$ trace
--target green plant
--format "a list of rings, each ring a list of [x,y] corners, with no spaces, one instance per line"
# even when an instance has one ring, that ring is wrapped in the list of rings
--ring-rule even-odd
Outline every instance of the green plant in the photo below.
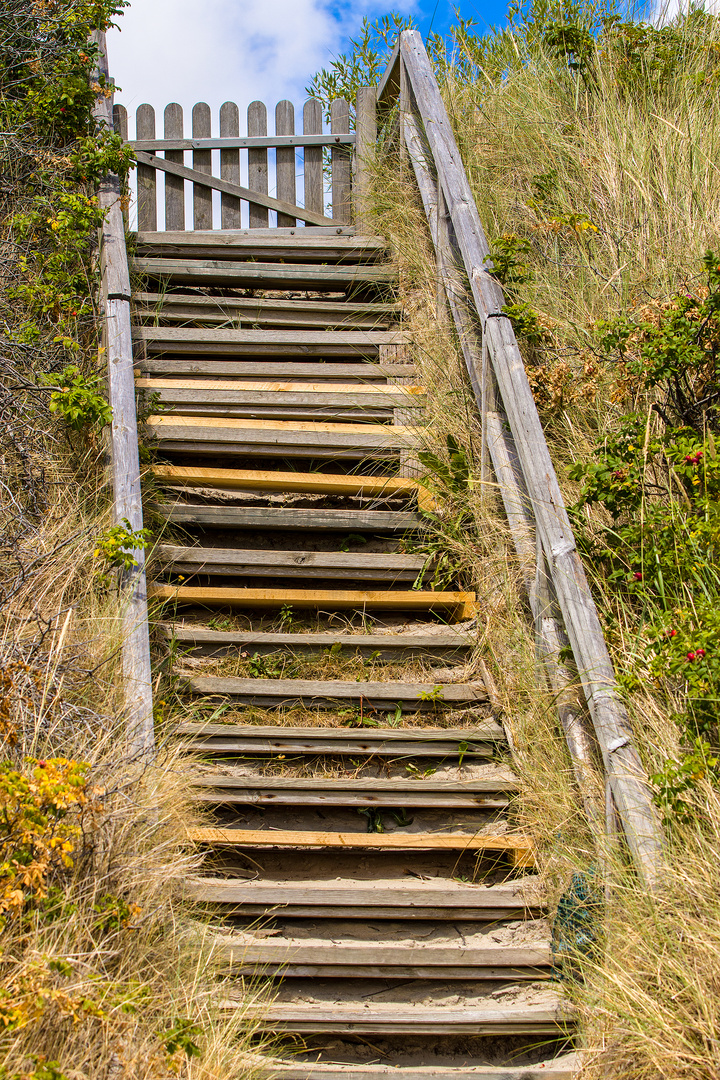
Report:
[[[85,376],[76,365],[70,365],[57,375],[46,375],[43,380],[54,387],[50,397],[50,411],[59,413],[72,430],[80,431],[103,426],[112,422],[112,409],[105,399],[98,393],[99,376]]]
[[[181,1051],[188,1058],[201,1056],[202,1050],[197,1040],[203,1034],[202,1029],[198,1024],[187,1018],[175,1018],[167,1029],[159,1033],[163,1040],[166,1051],[170,1056]]]
[[[95,541],[94,558],[102,559],[107,567],[127,572],[139,564],[134,551],[147,549],[151,542],[151,531],[145,528],[133,531],[129,519],[124,519],[121,523],[111,526]]]

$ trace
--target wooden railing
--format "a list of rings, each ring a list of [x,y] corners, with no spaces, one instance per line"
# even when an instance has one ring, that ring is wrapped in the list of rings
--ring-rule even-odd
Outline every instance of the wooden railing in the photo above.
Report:
[[[143,528],[143,522],[130,311],[131,294],[121,198],[121,185],[117,176],[109,174],[100,185],[98,197],[106,216],[99,236],[103,316],[103,338],[107,361],[108,397],[112,410],[109,446],[111,465],[115,522],[128,523],[133,533]],[[136,566],[122,576],[118,598],[121,620],[122,661],[128,750],[134,758],[147,758],[155,749],[144,548],[133,551]],[[99,95],[94,112],[95,118],[100,126],[113,127],[113,98]],[[95,37],[99,47],[98,72],[109,82],[104,33],[98,32]]]
[[[349,102],[338,98],[331,105],[330,132],[324,132],[321,102],[311,98],[303,106],[302,133],[296,133],[293,103],[281,100],[275,107],[275,135],[268,135],[267,107],[260,101],[251,102],[247,110],[247,136],[239,136],[240,112],[237,105],[227,101],[219,110],[219,135],[213,138],[211,110],[205,102],[192,107],[191,133],[185,134],[182,106],[174,103],[165,106],[162,137],[156,137],[155,110],[148,104],[140,105],[136,113],[136,139],[129,142],[137,156],[137,210],[139,231],[156,231],[162,219],[165,230],[214,229],[213,190],[221,192],[220,225],[221,229],[266,228],[273,223],[269,211],[275,211],[277,226],[293,228],[301,221],[310,226],[338,229],[352,224],[352,153],[357,137],[350,130]],[[128,117],[123,105],[114,106],[114,128],[128,141]],[[192,225],[186,224],[185,184],[192,185]],[[164,215],[159,215],[157,173],[164,173]],[[329,147],[330,190],[326,193],[323,155]],[[361,140],[366,133],[365,113],[361,105],[359,119]],[[356,177],[356,191],[362,188],[364,176]],[[302,194],[302,206],[298,202],[298,178]],[[240,184],[242,172],[247,176],[247,185]],[[185,163],[185,154],[191,155],[191,166]],[[332,215],[325,213],[328,200]],[[249,204],[245,217],[242,203]],[[219,165],[219,177],[212,170]]]
[[[595,831],[614,832],[617,816],[639,874],[650,889],[659,884],[662,862],[662,834],[583,567],[510,319],[503,312],[505,298],[492,272],[489,249],[441,94],[420,35],[415,31],[403,31],[376,92],[379,110],[398,107],[400,145],[410,160],[425,210],[436,253],[438,277],[453,318],[482,421],[481,480],[487,480],[488,459],[492,464],[521,566],[535,623],[537,650],[558,703],[558,710],[589,819]],[[569,641],[594,731],[594,740],[587,731],[571,690],[572,677],[562,661],[562,648]],[[606,779],[605,807],[597,798],[591,781],[598,751]]]

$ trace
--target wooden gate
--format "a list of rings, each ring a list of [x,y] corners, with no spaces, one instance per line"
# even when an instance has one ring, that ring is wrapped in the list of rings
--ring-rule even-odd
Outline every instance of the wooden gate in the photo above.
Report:
[[[345,99],[336,99],[331,106],[330,131],[324,131],[321,102],[312,98],[304,103],[301,125],[296,123],[294,105],[286,99],[277,103],[274,113],[275,135],[268,135],[268,111],[264,103],[255,100],[247,107],[247,135],[240,136],[240,108],[233,102],[224,102],[219,111],[217,137],[212,135],[212,114],[208,103],[194,104],[188,133],[181,105],[171,102],[164,108],[162,137],[156,136],[156,112],[150,104],[141,104],[136,111],[136,140],[128,140],[128,116],[124,106],[114,105],[114,127],[135,151],[137,158],[137,211],[139,232],[198,230],[214,229],[213,190],[221,192],[219,222],[222,229],[310,226],[340,230],[353,221],[353,186],[357,195],[364,184],[362,170],[354,169],[356,134],[350,130],[350,106]],[[164,174],[164,206],[159,207],[158,173]],[[358,119],[359,142],[367,130],[362,114]],[[191,200],[186,200],[186,183],[192,186]],[[191,202],[192,215],[185,213]]]

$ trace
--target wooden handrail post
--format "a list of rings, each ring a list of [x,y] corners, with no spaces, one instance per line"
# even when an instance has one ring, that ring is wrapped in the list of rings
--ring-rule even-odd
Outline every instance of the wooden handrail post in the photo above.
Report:
[[[356,135],[354,171],[354,213],[356,230],[360,234],[369,234],[372,230],[370,209],[372,180],[372,165],[375,153],[377,136],[377,92],[375,86],[359,87],[356,97]]]
[[[100,234],[102,289],[105,324],[104,333],[108,371],[109,402],[112,408],[111,449],[115,521],[119,523],[127,522],[133,533],[143,528],[139,457],[130,311],[131,294],[119,178],[111,173],[100,185],[98,196],[105,215]],[[147,758],[155,751],[144,548],[133,551],[137,565],[121,579],[119,603],[122,622],[122,656],[128,749],[133,758]],[[99,96],[94,111],[97,122],[113,130],[113,98]],[[99,73],[107,76],[107,59],[104,33],[97,32],[95,39],[99,47]]]

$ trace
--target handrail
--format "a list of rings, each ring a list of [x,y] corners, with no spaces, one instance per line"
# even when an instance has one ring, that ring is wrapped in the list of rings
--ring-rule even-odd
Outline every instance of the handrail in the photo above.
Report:
[[[115,520],[119,523],[128,522],[133,533],[142,530],[143,524],[130,312],[131,293],[119,178],[111,173],[99,184],[98,201],[105,213],[100,232],[100,258],[103,306],[105,319],[104,336],[107,362],[109,402],[112,409],[110,445]],[[133,758],[147,757],[155,751],[144,548],[132,551],[137,565],[121,577],[119,601],[121,610],[123,677],[128,750]],[[113,97],[99,94],[93,115],[99,124],[113,130]],[[99,31],[93,36],[99,48],[98,72],[109,86],[105,33]]]
[[[414,171],[426,190],[424,200],[443,280],[483,423],[483,444],[494,463],[517,550],[526,557],[537,537],[536,572],[528,587],[539,633],[540,650],[549,661],[551,686],[559,693],[567,682],[558,654],[562,638],[551,628],[555,600],[571,646],[603,762],[609,792],[639,875],[650,889],[658,886],[662,867],[662,833],[593,601],[510,319],[503,312],[505,297],[488,264],[489,248],[440,91],[418,31],[403,31],[381,84],[384,101],[389,104],[391,88],[400,99],[401,143],[423,142],[428,152],[410,150],[414,167],[424,155],[433,168],[434,178],[425,164]],[[581,739],[576,716],[563,725],[579,780],[588,771],[587,744]],[[473,319],[480,319],[479,342],[473,341]],[[435,188],[435,224],[431,220],[432,184]],[[474,310],[470,313],[459,299],[461,294]],[[585,799],[591,818],[595,814]]]

